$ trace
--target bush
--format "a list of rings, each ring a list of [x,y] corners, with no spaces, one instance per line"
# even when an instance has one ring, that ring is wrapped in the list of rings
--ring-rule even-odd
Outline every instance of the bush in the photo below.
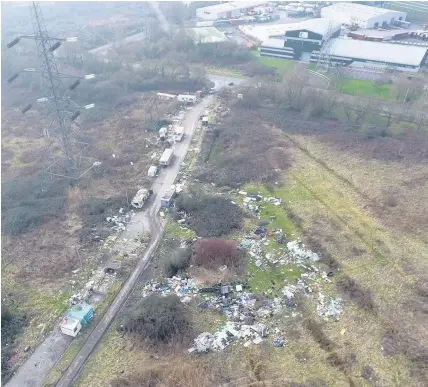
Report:
[[[66,202],[65,188],[67,187],[67,181],[52,180],[48,179],[41,175],[33,175],[25,177],[18,177],[3,184],[2,191],[2,201],[1,205],[2,211],[2,231],[9,234],[19,234],[25,232],[29,227],[40,224],[47,218],[58,216],[63,213]]]
[[[190,330],[190,323],[187,318],[184,305],[180,301],[178,297],[174,295],[170,295],[165,297],[155,294],[151,294],[140,302],[131,313],[130,315],[125,318],[123,325],[125,331],[139,336],[144,339],[146,338],[154,343],[167,343],[178,336],[182,337]]]
[[[198,242],[195,249],[195,253],[193,259],[193,263],[197,266],[202,266],[208,269],[217,269],[221,266],[225,265],[230,268],[239,266],[243,257],[242,252],[238,250],[236,242],[217,238],[212,238],[208,239],[203,239]]]
[[[179,249],[173,252],[169,258],[165,262],[164,267],[165,275],[170,278],[178,274],[179,272],[184,271],[188,268],[190,261],[191,256],[191,252],[190,248],[186,248],[182,249]]]
[[[177,199],[176,204],[177,210],[186,212],[188,216],[187,219],[188,224],[199,236],[206,237],[217,237],[228,234],[234,230],[240,228],[243,217],[243,212],[239,207],[228,200],[220,197],[201,195],[192,196],[186,195],[182,195]]]
[[[359,307],[366,311],[373,313],[377,313],[377,307],[373,299],[372,291],[365,289],[363,289],[359,283],[355,280],[350,277],[345,275],[345,276],[338,280],[336,284],[337,287],[348,295],[352,301],[356,302]]]

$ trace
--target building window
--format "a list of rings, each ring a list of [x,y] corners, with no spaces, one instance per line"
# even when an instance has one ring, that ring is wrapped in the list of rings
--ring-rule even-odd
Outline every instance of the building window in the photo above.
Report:
[[[399,18],[400,22],[402,19],[401,15]]]
[[[378,28],[379,27],[379,23],[377,21],[374,25],[374,28]]]

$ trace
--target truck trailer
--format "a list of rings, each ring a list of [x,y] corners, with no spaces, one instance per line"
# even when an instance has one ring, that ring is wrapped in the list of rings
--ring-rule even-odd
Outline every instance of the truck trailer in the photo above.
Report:
[[[163,153],[159,161],[159,164],[164,167],[165,167],[169,166],[172,160],[173,156],[173,149],[171,148],[167,148]]]

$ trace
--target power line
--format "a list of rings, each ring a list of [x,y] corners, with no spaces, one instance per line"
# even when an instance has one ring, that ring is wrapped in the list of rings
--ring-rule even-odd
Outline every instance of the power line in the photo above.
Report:
[[[76,119],[81,115],[81,109],[85,110],[95,107],[92,103],[81,107],[67,95],[68,91],[73,90],[81,83],[80,79],[94,79],[94,73],[81,77],[76,77],[60,73],[57,66],[54,53],[64,42],[74,42],[78,38],[59,38],[49,36],[39,2],[31,2],[30,11],[34,34],[19,36],[5,46],[9,49],[16,45],[23,39],[33,39],[36,43],[42,81],[42,91],[44,96],[25,106],[21,111],[24,114],[33,108],[34,102],[42,104],[51,123],[44,130],[44,134],[47,140],[45,145],[50,149],[54,144],[59,142],[62,153],[65,157],[65,164],[51,153],[48,160],[47,172],[56,176],[77,179],[94,167],[100,164],[83,153],[88,150],[89,145],[79,141],[73,126],[81,126],[76,123]],[[39,70],[31,68],[22,70],[8,78],[7,82],[11,83],[23,72],[34,72]],[[63,85],[62,78],[77,78],[68,88]]]

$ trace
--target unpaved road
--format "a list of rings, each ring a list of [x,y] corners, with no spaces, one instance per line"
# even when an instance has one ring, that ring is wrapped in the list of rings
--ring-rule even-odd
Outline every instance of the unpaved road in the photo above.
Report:
[[[185,136],[181,143],[176,144],[174,147],[175,159],[172,165],[161,172],[160,176],[156,181],[153,187],[156,195],[149,208],[144,211],[139,213],[133,220],[137,217],[146,218],[151,224],[152,239],[146,251],[131,275],[125,283],[106,313],[102,319],[98,324],[70,366],[57,384],[57,387],[63,387],[70,386],[79,374],[86,361],[95,349],[100,340],[111,324],[121,307],[132,290],[141,274],[147,266],[153,253],[159,242],[163,234],[164,223],[158,219],[157,214],[160,208],[160,201],[162,196],[171,186],[174,182],[179,171],[182,162],[188,150],[198,120],[204,111],[205,105],[211,101],[212,97],[209,97],[189,111],[183,123],[185,130]]]
[[[163,234],[163,224],[159,219],[157,214],[160,208],[160,201],[162,197],[174,182],[179,171],[182,162],[188,150],[198,120],[203,113],[206,106],[213,100],[210,96],[188,111],[183,122],[185,129],[185,136],[181,142],[174,145],[175,158],[172,165],[161,171],[153,186],[154,194],[145,210],[137,213],[132,219],[125,232],[121,235],[121,239],[131,240],[140,234],[150,232],[153,237],[135,269],[127,280],[103,317],[93,331],[79,353],[61,379],[57,386],[66,386],[70,385],[81,369],[108,328],[134,286],[137,280],[148,264],[151,256]],[[64,335],[56,328],[35,351],[30,357],[18,370],[12,379],[7,383],[7,387],[35,387],[40,386],[44,379],[62,355],[72,340],[72,338]],[[126,247],[119,242],[113,249],[118,249],[123,251]],[[220,88],[224,82],[215,82]]]

